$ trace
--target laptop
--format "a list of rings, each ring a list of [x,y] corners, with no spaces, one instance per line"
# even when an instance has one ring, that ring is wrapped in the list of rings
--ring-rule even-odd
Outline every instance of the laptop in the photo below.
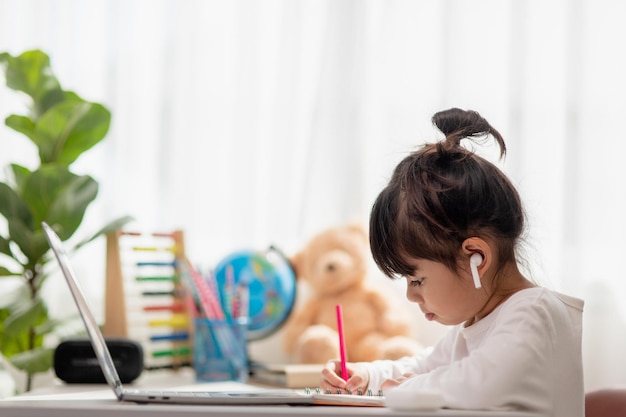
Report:
[[[195,404],[204,405],[283,404],[311,404],[315,401],[313,396],[288,389],[267,389],[251,391],[234,391],[230,392],[204,391],[186,391],[141,389],[127,389],[123,386],[104,338],[90,309],[78,282],[62,242],[54,230],[46,223],[42,221],[42,226],[47,239],[65,278],[86,328],[90,342],[96,355],[97,360],[106,380],[119,401],[147,403]]]

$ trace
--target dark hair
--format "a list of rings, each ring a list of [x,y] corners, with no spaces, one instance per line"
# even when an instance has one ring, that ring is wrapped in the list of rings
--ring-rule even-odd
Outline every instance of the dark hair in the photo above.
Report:
[[[408,260],[418,258],[441,262],[456,272],[462,241],[473,236],[493,239],[496,243],[499,260],[498,269],[508,262],[515,259],[515,248],[524,228],[524,214],[519,194],[504,173],[491,163],[460,144],[463,139],[476,140],[490,135],[499,145],[501,158],[506,154],[506,147],[501,134],[476,112],[454,108],[434,114],[432,123],[445,135],[445,139],[436,143],[425,145],[402,160],[395,169],[389,184],[380,193],[373,206],[370,219],[370,244],[374,260],[380,269],[389,277],[411,275],[414,271]]]

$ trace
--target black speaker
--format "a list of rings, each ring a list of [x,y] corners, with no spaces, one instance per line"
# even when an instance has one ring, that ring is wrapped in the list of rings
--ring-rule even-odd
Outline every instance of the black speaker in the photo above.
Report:
[[[67,383],[105,383],[106,381],[89,339],[74,339],[61,342],[54,351],[54,368],[56,376]],[[106,338],[105,340],[120,379],[124,383],[129,383],[136,379],[141,373],[143,369],[143,351],[141,345],[131,340],[120,338]]]

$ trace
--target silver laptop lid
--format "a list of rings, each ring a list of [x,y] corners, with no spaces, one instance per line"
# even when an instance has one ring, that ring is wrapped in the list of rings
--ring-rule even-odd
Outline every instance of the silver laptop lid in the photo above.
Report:
[[[62,242],[54,230],[46,223],[42,221],[42,227],[50,246],[53,251],[64,276],[67,282],[80,314],[87,330],[88,335],[97,358],[105,378],[114,391],[118,399],[122,399],[123,391],[122,384],[107,346],[103,335],[100,330],[94,317],[90,310],[87,302],[77,280]]]

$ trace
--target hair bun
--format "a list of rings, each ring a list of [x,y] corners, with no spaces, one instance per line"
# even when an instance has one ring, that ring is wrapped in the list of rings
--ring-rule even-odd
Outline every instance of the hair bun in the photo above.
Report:
[[[478,112],[470,110],[464,110],[457,108],[450,109],[438,112],[432,117],[432,122],[446,137],[447,146],[455,146],[459,145],[461,140],[465,138],[479,137],[488,135],[492,135],[496,140],[500,147],[502,156],[506,151],[506,146],[499,132],[490,125]]]

